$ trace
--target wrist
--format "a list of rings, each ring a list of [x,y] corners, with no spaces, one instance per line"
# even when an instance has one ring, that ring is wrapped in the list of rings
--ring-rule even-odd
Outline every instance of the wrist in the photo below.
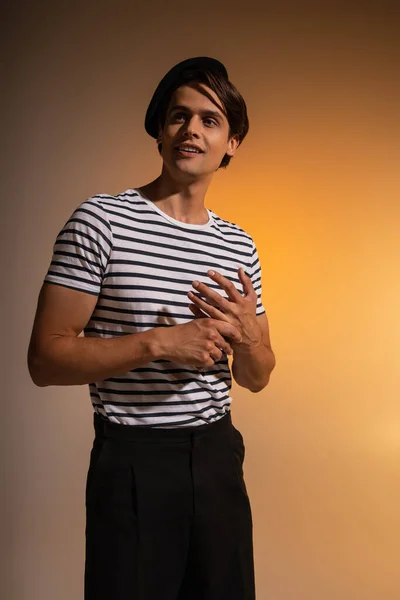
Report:
[[[246,331],[246,335],[242,338],[242,342],[233,342],[231,345],[233,350],[238,353],[249,354],[256,352],[264,345],[263,340],[261,328],[257,325],[258,326],[252,329],[254,330]]]
[[[234,352],[234,353],[239,354],[252,354],[257,352],[263,345],[262,339],[256,341],[248,343],[243,342],[239,343],[232,343],[231,345]]]
[[[166,336],[164,330],[168,328],[160,327],[155,327],[149,331],[148,347],[152,360],[156,360],[167,359]]]

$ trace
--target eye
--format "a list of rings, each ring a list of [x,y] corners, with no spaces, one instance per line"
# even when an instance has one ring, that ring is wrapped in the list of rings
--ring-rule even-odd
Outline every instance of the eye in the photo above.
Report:
[[[176,113],[172,115],[171,119],[174,121],[183,121],[187,118],[186,117],[185,113],[179,112],[181,113]]]
[[[206,117],[203,121],[207,127],[211,127],[219,125],[217,123],[217,122],[213,119],[209,117],[207,119]]]

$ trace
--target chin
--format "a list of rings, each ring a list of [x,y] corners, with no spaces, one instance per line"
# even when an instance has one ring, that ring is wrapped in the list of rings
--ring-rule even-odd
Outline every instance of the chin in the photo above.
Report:
[[[202,169],[190,167],[189,165],[183,165],[182,167],[175,164],[170,165],[168,169],[171,174],[177,179],[198,177],[204,175],[204,173]]]
[[[212,175],[217,169],[220,163],[214,166],[212,165],[207,165],[207,167],[198,165],[199,166],[191,165],[189,164],[189,160],[185,163],[181,164],[174,164],[172,169],[174,173],[184,176],[199,178],[208,177]]]

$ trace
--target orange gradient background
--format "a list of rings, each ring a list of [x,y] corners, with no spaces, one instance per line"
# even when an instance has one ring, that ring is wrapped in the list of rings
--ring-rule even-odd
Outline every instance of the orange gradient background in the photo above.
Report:
[[[245,475],[253,509],[257,600],[397,600],[400,596],[400,369],[399,285],[400,241],[399,20],[396,2],[210,3],[194,3],[89,2],[51,5],[20,3],[8,14],[5,30],[5,93],[1,99],[6,153],[2,208],[3,338],[2,468],[3,476],[2,596],[8,600],[83,599],[84,537],[84,489],[93,433],[91,408],[87,386],[35,388],[28,375],[26,355],[39,290],[48,267],[55,237],[76,206],[95,193],[117,193],[146,183],[158,175],[161,165],[155,143],[143,129],[144,112],[159,80],[172,65],[190,56],[208,55],[221,59],[248,104],[251,131],[229,167],[216,173],[205,204],[220,216],[241,225],[256,241],[263,270],[263,302],[267,312],[277,364],[267,388],[257,395],[233,384],[233,417],[246,442]]]

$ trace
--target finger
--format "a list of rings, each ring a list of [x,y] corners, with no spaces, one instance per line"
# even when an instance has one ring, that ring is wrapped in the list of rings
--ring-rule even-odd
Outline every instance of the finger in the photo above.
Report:
[[[197,295],[192,292],[188,292],[188,296],[191,301],[200,309],[212,318],[222,320],[229,321],[223,311],[209,304],[203,300]]]
[[[189,304],[189,309],[194,313],[196,317],[205,318],[209,317],[208,316],[207,314],[203,313],[200,308],[193,304]]]
[[[227,299],[222,297],[221,294],[216,291],[211,289],[205,284],[195,280],[191,284],[200,295],[205,297],[210,303],[219,309],[223,309],[225,311],[229,311],[230,307],[232,303]]]
[[[220,338],[217,342],[215,342],[218,348],[219,348],[228,355],[234,354],[231,346],[221,335]]]
[[[217,272],[211,270],[207,273],[210,278],[218,283],[227,294],[230,301],[235,303],[239,303],[243,298],[241,294],[237,289],[233,283],[233,282],[228,279]]]
[[[211,358],[216,362],[220,360],[221,360],[223,352],[222,354],[222,352],[219,348],[218,346],[214,346],[214,349],[209,352]]]
[[[219,332],[224,338],[228,338],[235,342],[240,343],[242,342],[242,337],[241,333],[238,328],[228,322],[216,321],[214,323],[216,327]]]
[[[221,336],[220,337],[217,343],[216,341],[216,346],[222,351],[226,353],[227,355],[231,355],[233,354],[233,350],[229,343]],[[189,304],[189,306],[190,310],[194,313],[196,317],[203,318],[208,318],[208,316],[201,311],[197,306],[193,304]]]
[[[241,266],[238,270],[240,280],[242,284],[244,292],[246,298],[250,300],[257,300],[257,295],[255,291],[250,277],[247,275],[242,267]]]

